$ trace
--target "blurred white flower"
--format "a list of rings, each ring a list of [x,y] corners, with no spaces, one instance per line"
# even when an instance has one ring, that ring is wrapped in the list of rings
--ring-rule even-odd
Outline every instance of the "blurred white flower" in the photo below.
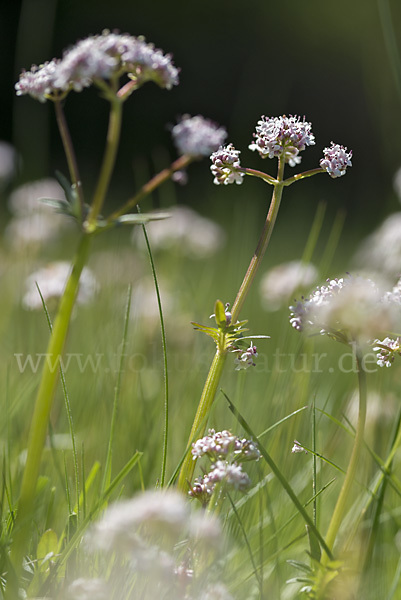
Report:
[[[189,115],[184,115],[178,123],[172,129],[172,137],[180,155],[188,155],[196,157],[208,156],[222,145],[227,136],[226,130],[222,127],[200,115],[192,117]]]
[[[69,262],[60,261],[51,263],[28,276],[25,283],[26,291],[22,302],[25,309],[31,310],[42,309],[42,302],[37,288],[37,284],[46,303],[46,304],[55,299],[60,298],[64,291],[67,280],[70,273],[71,267]],[[84,267],[81,276],[77,300],[78,304],[86,304],[93,300],[98,288],[97,282],[92,272],[88,267]]]
[[[263,305],[266,310],[273,311],[278,310],[300,288],[309,288],[317,279],[318,272],[315,266],[309,263],[305,264],[300,261],[296,260],[280,264],[267,271],[262,277],[260,285],[260,293]]]
[[[189,536],[196,542],[197,546],[201,545],[210,549],[213,548],[217,549],[221,546],[223,537],[222,530],[219,519],[214,515],[205,511],[198,511],[192,515],[189,524]]]
[[[103,580],[96,578],[92,579],[78,578],[71,583],[68,588],[68,594],[66,597],[70,600],[108,600],[110,597],[110,591],[106,582]]]
[[[392,278],[401,276],[401,212],[396,212],[386,218],[380,226],[361,243],[353,259],[353,262],[358,269],[360,267],[374,271]]]
[[[290,324],[299,331],[306,331],[311,334],[316,333],[325,334],[338,340],[347,343],[357,340],[361,342],[367,342],[376,337],[379,333],[399,326],[399,304],[398,285],[390,292],[384,293],[373,281],[359,276],[355,277],[349,275],[343,278],[328,280],[326,285],[319,287],[307,298],[290,307],[291,313]]]
[[[228,591],[224,584],[220,583],[216,583],[208,586],[206,590],[199,596],[198,600],[234,600],[232,595]]]
[[[31,245],[42,245],[50,241],[56,240],[62,231],[72,226],[73,221],[65,215],[56,212],[54,208],[40,201],[41,198],[60,199],[65,199],[64,191],[55,179],[48,178],[21,185],[11,194],[9,200],[9,209],[13,216],[6,228],[5,235],[7,241],[15,249]]]
[[[225,234],[221,227],[209,219],[205,218],[189,207],[183,206],[177,206],[170,209],[171,218],[160,221],[155,221],[147,225],[147,231],[152,250],[175,250],[194,258],[202,258],[210,256],[217,252],[223,245],[225,241]],[[144,237],[142,232],[139,228],[135,228],[132,237],[134,244],[145,249]]]
[[[118,502],[108,508],[100,521],[96,523],[90,535],[89,542],[94,546],[104,550],[129,551],[142,553],[146,546],[145,539],[153,544],[156,539],[165,535],[173,536],[177,541],[185,529],[189,515],[189,506],[184,496],[176,491],[169,490],[164,492],[160,491],[148,491],[137,496],[132,499]]]

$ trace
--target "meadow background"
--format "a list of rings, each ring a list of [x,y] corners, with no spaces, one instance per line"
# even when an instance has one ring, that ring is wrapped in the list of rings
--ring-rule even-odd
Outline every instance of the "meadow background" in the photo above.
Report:
[[[352,418],[356,374],[338,368],[342,351],[332,341],[305,341],[289,326],[287,303],[278,311],[266,311],[258,289],[263,273],[277,264],[306,256],[320,270],[320,280],[360,268],[353,258],[360,243],[391,214],[400,211],[401,190],[393,182],[401,163],[401,4],[395,0],[324,3],[314,0],[200,2],[72,1],[28,0],[3,3],[0,9],[0,115],[0,138],[16,147],[19,159],[16,174],[1,190],[1,232],[6,232],[11,216],[7,199],[20,184],[67,171],[51,106],[13,95],[20,70],[52,58],[77,40],[107,28],[140,35],[174,56],[174,63],[181,68],[180,85],[168,93],[148,84],[126,104],[122,141],[107,207],[111,212],[153,174],[176,158],[168,128],[181,114],[202,114],[227,127],[229,140],[242,150],[242,164],[273,173],[271,165],[246,150],[260,115],[303,114],[312,124],[317,144],[303,154],[302,170],[316,167],[323,148],[332,140],[353,149],[353,168],[339,181],[319,176],[287,189],[264,265],[241,316],[248,319],[251,332],[272,336],[259,344],[260,358],[256,368],[239,374],[227,363],[222,387],[259,434],[298,409],[303,410],[262,438],[303,501],[311,498],[311,456],[290,453],[294,438],[311,447],[311,402],[337,419]],[[127,288],[133,285],[133,307],[128,332],[127,361],[122,380],[112,469],[116,474],[137,450],[144,452],[139,467],[130,473],[117,495],[155,486],[160,473],[163,426],[163,358],[157,314],[150,309],[152,289],[148,256],[132,240],[130,231],[106,233],[95,243],[89,264],[100,285],[94,302],[78,308],[70,330],[67,353],[102,356],[100,368],[83,370],[72,360],[66,377],[81,463],[81,481],[97,461],[104,466],[116,379],[116,357],[121,346]],[[187,186],[167,184],[143,204],[143,210],[185,204],[221,226],[221,246],[211,255],[197,255],[183,244],[154,250],[166,321],[170,384],[170,426],[168,474],[172,474],[183,452],[213,351],[212,342],[193,330],[190,321],[207,323],[216,299],[233,302],[262,226],[271,190],[249,177],[242,186],[214,187],[207,159],[190,166]],[[15,354],[44,353],[49,333],[43,312],[25,310],[22,305],[26,276],[52,260],[71,260],[78,237],[72,228],[50,243],[29,246],[12,242],[5,233],[0,244],[1,295],[0,300],[0,376],[2,382],[0,436],[4,468],[12,500],[16,498],[31,409],[40,373],[20,372]],[[259,548],[266,571],[266,591],[282,598],[291,598],[297,587],[282,583],[294,574],[286,559],[300,557],[306,544],[302,520],[298,518],[277,534],[295,511],[274,478],[263,490],[264,542],[259,545],[260,505],[251,499],[246,507],[251,543]],[[43,485],[38,505],[43,522],[57,530],[64,525],[68,511],[64,471],[66,463],[71,495],[75,487],[67,418],[60,389],[52,413],[52,438],[43,460]],[[77,151],[85,192],[90,195],[99,168],[107,122],[107,106],[92,89],[69,97],[65,111]],[[384,458],[400,408],[399,365],[373,373],[368,380],[372,408],[366,442]],[[399,497],[391,489],[386,497],[378,545],[383,558],[372,563],[370,589],[390,591],[400,554],[394,539],[400,525]],[[317,448],[343,469],[350,437],[321,412],[317,419]],[[209,423],[217,429],[241,430],[220,394]],[[243,573],[252,573],[244,550],[237,553],[238,577],[233,586],[238,597],[248,598],[250,585]],[[324,531],[336,496],[331,487],[319,502],[318,524]],[[366,451],[358,479],[367,482],[375,473],[371,457]],[[330,465],[319,463],[319,486],[339,475]],[[270,473],[264,465],[249,468],[255,483]],[[226,527],[241,549],[241,533],[233,518]],[[314,370],[312,353],[328,354]],[[337,244],[330,243],[330,233],[343,227]],[[96,496],[96,479],[87,498],[88,507]],[[307,368],[302,368],[302,353],[308,352]],[[317,236],[309,237],[315,218]],[[365,543],[363,527],[357,540]],[[288,366],[293,356],[297,370]]]

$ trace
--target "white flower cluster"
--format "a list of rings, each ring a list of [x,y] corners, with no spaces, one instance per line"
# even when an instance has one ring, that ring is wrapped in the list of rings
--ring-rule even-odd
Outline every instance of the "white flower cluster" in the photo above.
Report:
[[[77,579],[69,586],[70,598],[77,600],[104,599],[109,584],[113,582],[113,596],[122,597],[122,589],[114,588],[119,578],[119,570],[123,564],[125,570],[121,572],[121,581],[126,583],[128,576],[132,576],[131,588],[133,594],[145,598],[163,598],[167,600],[200,600],[211,597],[232,600],[227,588],[218,580],[219,575],[217,558],[223,550],[224,544],[222,529],[216,516],[194,509],[183,495],[172,489],[145,492],[129,500],[120,501],[110,506],[99,521],[93,525],[86,537],[86,545],[90,550],[116,554],[119,558],[107,572],[110,582],[97,579]],[[216,595],[208,596],[215,588]],[[216,583],[210,582],[217,579]]]
[[[79,92],[84,88],[99,80],[109,79],[114,76],[119,76],[125,73],[139,85],[151,80],[163,88],[170,89],[174,85],[178,85],[178,70],[173,64],[170,55],[164,55],[161,50],[155,49],[153,44],[147,44],[143,37],[135,37],[125,34],[111,33],[106,30],[101,35],[91,36],[78,42],[71,48],[65,52],[62,59],[56,59],[39,66],[33,65],[30,71],[23,71],[18,82],[15,86],[17,95],[23,95],[28,94],[39,101],[44,102],[49,98],[71,90]]]
[[[347,148],[341,145],[331,142],[331,146],[323,149],[324,158],[320,160],[320,166],[327,171],[332,178],[336,178],[345,175],[347,167],[352,166],[351,157],[352,159],[352,150],[347,153]]]
[[[221,484],[225,490],[235,490],[244,492],[251,484],[249,477],[242,469],[241,462],[260,459],[260,453],[253,441],[239,438],[226,429],[217,433],[214,429],[210,429],[208,435],[193,443],[191,452],[194,460],[203,456],[207,456],[211,462],[210,470],[201,477],[197,478],[189,493],[191,497],[196,498],[205,506],[206,506],[216,486]]]
[[[293,167],[301,162],[300,152],[304,150],[306,146],[315,145],[315,139],[311,129],[311,123],[305,121],[305,116],[302,121],[298,116],[290,116],[270,117],[262,116],[260,120],[258,121],[254,135],[255,141],[249,145],[249,149],[258,151],[262,158],[273,158],[283,156],[288,164]]]
[[[210,156],[212,163],[210,168],[214,178],[213,183],[217,185],[223,184],[226,185],[234,183],[238,184],[242,184],[244,175],[245,174],[236,170],[241,167],[239,157],[240,151],[235,149],[232,143],[220,148]]]
[[[395,339],[387,337],[382,340],[378,339],[374,340],[374,344],[380,344],[377,346],[373,347],[373,351],[377,352],[377,364],[381,367],[390,367],[394,361],[395,357],[397,354],[401,356],[401,337],[398,337]]]
[[[184,115],[181,119],[179,123],[172,128],[172,136],[175,144],[180,155],[187,155],[195,157],[208,156],[222,145],[227,136],[226,130],[210,120],[206,119],[200,115],[192,117],[189,115]]]
[[[194,460],[206,455],[213,461],[225,459],[230,456],[240,462],[247,460],[258,460],[260,456],[259,451],[256,446],[251,440],[241,439],[234,435],[228,430],[217,432],[213,429],[209,429],[208,435],[200,439],[193,443],[191,452]]]
[[[327,280],[327,285],[319,287],[307,298],[290,307],[291,312],[290,323],[297,330],[328,335],[342,342],[349,343],[356,340],[370,343],[377,336],[378,332],[391,330],[399,325],[401,297],[401,285],[399,281],[391,292],[382,292],[371,279],[349,276],[344,278]]]

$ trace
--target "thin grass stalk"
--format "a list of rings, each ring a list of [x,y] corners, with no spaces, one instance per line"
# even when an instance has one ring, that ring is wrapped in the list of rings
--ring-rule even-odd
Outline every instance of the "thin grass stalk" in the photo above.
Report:
[[[109,485],[111,480],[112,462],[112,456],[117,414],[121,388],[122,373],[123,371],[126,354],[129,318],[131,306],[132,287],[130,284],[128,288],[124,321],[123,334],[119,364],[116,383],[114,391],[113,405],[112,414],[109,437],[104,473],[101,489],[101,494]]]
[[[164,376],[164,424],[163,441],[162,462],[160,480],[160,487],[164,487],[165,483],[167,458],[169,423],[169,387],[168,368],[167,347],[165,326],[161,300],[161,298],[155,266],[149,240],[145,226],[143,224],[142,228],[150,262],[157,300],[161,332],[163,356]],[[140,212],[138,205],[137,207],[138,212]]]
[[[319,542],[321,546],[326,552],[330,559],[334,558],[331,551],[323,537],[315,525],[296,495],[291,486],[273,459],[260,442],[258,438],[240,412],[236,408],[226,394],[222,390],[222,392],[228,403],[230,411],[234,414],[246,433],[251,437],[257,445],[262,456],[289,497],[304,520],[306,524]]]
[[[338,532],[343,521],[350,494],[354,481],[357,467],[364,440],[364,431],[366,418],[367,402],[366,374],[363,368],[363,358],[362,353],[358,345],[354,343],[353,350],[355,355],[358,373],[359,399],[359,409],[358,420],[354,444],[345,478],[339,495],[334,510],[325,539],[326,545],[332,553]],[[326,585],[326,579],[324,574],[318,584],[318,598],[323,598],[324,590]],[[324,547],[321,562],[322,566],[328,566],[332,559]]]

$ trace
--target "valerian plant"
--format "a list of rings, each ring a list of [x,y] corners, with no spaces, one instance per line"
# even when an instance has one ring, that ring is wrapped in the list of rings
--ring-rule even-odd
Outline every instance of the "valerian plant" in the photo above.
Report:
[[[66,51],[61,59],[55,59],[22,72],[16,87],[17,96],[28,95],[41,102],[53,102],[57,122],[68,165],[69,177],[58,177],[65,191],[65,200],[47,199],[56,209],[74,218],[81,233],[77,250],[53,326],[47,351],[57,365],[63,352],[72,312],[78,293],[80,278],[88,258],[93,237],[117,226],[143,224],[155,219],[166,218],[163,213],[139,214],[130,212],[139,202],[167,180],[185,171],[190,163],[218,149],[227,136],[225,129],[199,115],[194,117],[186,115],[172,129],[172,135],[180,156],[170,166],[156,175],[121,206],[109,214],[105,214],[107,196],[119,146],[124,103],[146,83],[152,81],[162,89],[170,90],[179,83],[179,69],[174,65],[171,55],[165,54],[143,38],[109,31],[100,34],[83,39]],[[17,599],[23,557],[28,552],[36,487],[40,470],[40,464],[59,372],[44,363],[30,427],[27,452],[11,548],[11,558],[6,593],[7,598]],[[70,94],[80,92],[93,85],[110,105],[109,122],[103,160],[94,191],[89,198],[85,197],[77,158],[63,108]]]
[[[277,174],[276,178],[257,170],[241,166],[240,153],[232,143],[221,147],[211,155],[211,170],[216,185],[242,184],[246,175],[257,177],[273,187],[273,194],[262,231],[248,268],[238,291],[231,309],[229,328],[242,327],[245,322],[238,321],[239,315],[261,263],[271,237],[281,202],[284,188],[298,181],[320,173],[328,173],[333,179],[345,175],[347,168],[351,166],[352,151],[348,152],[346,147],[331,142],[330,147],[324,148],[319,168],[297,174],[287,179],[284,178],[285,165],[293,167],[301,163],[300,153],[307,147],[316,144],[311,123],[297,116],[281,117],[261,117],[257,124],[253,142],[249,146],[250,151],[257,151],[262,159],[269,158],[278,160]],[[195,465],[191,455],[191,443],[204,434],[207,424],[207,419],[216,394],[228,352],[232,351],[232,339],[224,337],[226,324],[222,302],[218,310],[221,316],[217,322],[221,337],[216,337],[216,353],[209,371],[190,433],[186,455],[179,476],[178,486],[183,490],[188,490],[193,476]],[[244,355],[240,357],[237,366],[253,364],[252,356],[256,355],[257,349],[251,344]],[[211,335],[210,331],[202,328],[206,334]]]

